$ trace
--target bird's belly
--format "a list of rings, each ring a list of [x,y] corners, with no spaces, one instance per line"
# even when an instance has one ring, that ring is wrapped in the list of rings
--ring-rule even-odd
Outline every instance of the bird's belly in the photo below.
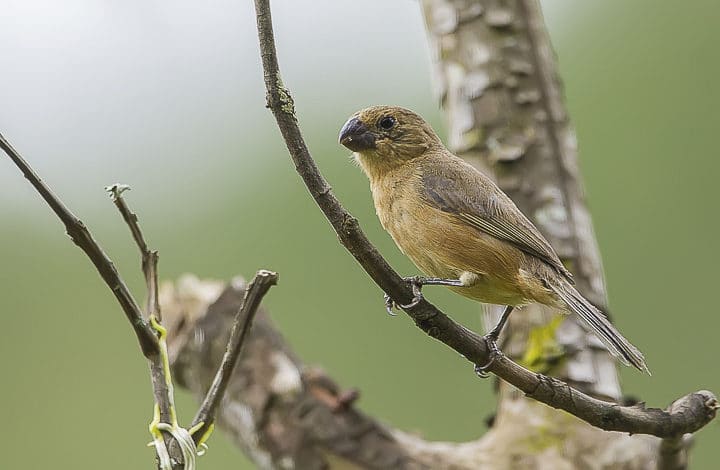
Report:
[[[393,215],[382,221],[384,226],[399,247],[426,276],[454,279],[467,278],[473,279],[471,285],[450,288],[457,293],[480,302],[505,305],[520,305],[528,302],[518,282],[520,271],[519,259],[510,252],[513,248],[498,240],[483,234],[471,227],[464,226],[446,214],[433,210],[427,210],[417,213],[397,208]]]
[[[479,281],[471,286],[463,287],[450,287],[450,289],[459,294],[469,298],[483,303],[518,306],[528,303],[528,299],[521,293],[514,289],[508,289],[506,283],[491,276],[486,275],[479,279]]]

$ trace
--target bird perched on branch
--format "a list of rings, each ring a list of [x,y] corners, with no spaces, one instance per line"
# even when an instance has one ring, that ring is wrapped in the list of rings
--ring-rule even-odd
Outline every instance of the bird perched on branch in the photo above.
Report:
[[[577,314],[602,341],[610,352],[624,363],[649,373],[642,353],[618,332],[604,315],[575,289],[572,277],[548,242],[505,193],[483,174],[447,150],[435,132],[423,118],[408,109],[391,106],[374,106],[355,113],[343,126],[338,141],[353,152],[356,160],[369,179],[376,211],[382,225],[399,247],[428,277],[406,278],[413,285],[414,301],[402,308],[409,308],[420,302],[422,285],[444,285],[462,295],[481,302],[506,306],[500,321],[484,338],[490,352],[490,362],[476,369],[483,374],[499,352],[495,342],[514,307],[534,302]]]

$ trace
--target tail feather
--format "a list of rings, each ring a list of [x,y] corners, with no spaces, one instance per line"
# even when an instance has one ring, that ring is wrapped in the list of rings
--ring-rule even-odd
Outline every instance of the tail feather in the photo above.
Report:
[[[598,337],[612,354],[625,364],[633,366],[640,370],[650,374],[643,355],[640,351],[618,332],[602,312],[581,295],[573,286],[565,282],[547,284],[571,310],[579,316],[584,322]]]

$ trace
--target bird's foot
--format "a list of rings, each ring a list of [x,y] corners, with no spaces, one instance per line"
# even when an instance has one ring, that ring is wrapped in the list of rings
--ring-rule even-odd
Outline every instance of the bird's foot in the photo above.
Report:
[[[426,278],[418,276],[414,276],[410,277],[404,277],[403,280],[411,285],[413,294],[413,298],[411,302],[407,304],[401,304],[400,307],[404,309],[415,307],[417,305],[423,300],[423,295],[421,291],[422,287],[425,283]]]
[[[481,366],[476,364],[474,367],[474,371],[477,376],[484,379],[489,377],[488,368],[493,364],[497,357],[502,354],[499,349],[497,345],[497,341],[498,337],[493,332],[486,334],[483,338],[487,346],[489,359],[485,364]]]
[[[413,276],[411,277],[404,277],[403,280],[411,285],[414,298],[407,304],[400,304],[396,302],[386,293],[384,295],[384,300],[387,313],[392,316],[396,316],[393,310],[396,306],[405,309],[411,308],[417,306],[424,298],[421,290],[423,285],[428,282],[424,282],[429,278],[424,278],[419,276]],[[430,279],[434,280],[434,278],[430,278]]]
[[[465,285],[461,279],[450,279],[430,277],[414,276],[409,277],[404,277],[403,280],[412,286],[413,298],[411,302],[407,304],[397,304],[386,292],[384,296],[386,309],[389,314],[394,316],[393,308],[397,306],[406,309],[417,306],[424,298],[421,290],[424,285],[440,285],[457,287],[461,287]]]

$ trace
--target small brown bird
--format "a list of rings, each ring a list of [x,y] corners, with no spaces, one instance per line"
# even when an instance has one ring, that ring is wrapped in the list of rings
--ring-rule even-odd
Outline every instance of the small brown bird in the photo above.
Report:
[[[356,160],[369,178],[376,211],[382,225],[399,247],[428,277],[409,278],[416,296],[411,306],[420,301],[422,285],[445,285],[459,294],[481,302],[506,306],[500,322],[484,337],[492,354],[490,363],[478,368],[483,373],[498,353],[496,341],[513,307],[535,302],[577,314],[621,362],[649,373],[643,354],[618,332],[602,313],[575,289],[572,277],[548,242],[505,193],[483,174],[447,150],[433,129],[418,115],[410,110],[393,106],[374,106],[355,113],[343,126],[338,141],[353,152]]]

